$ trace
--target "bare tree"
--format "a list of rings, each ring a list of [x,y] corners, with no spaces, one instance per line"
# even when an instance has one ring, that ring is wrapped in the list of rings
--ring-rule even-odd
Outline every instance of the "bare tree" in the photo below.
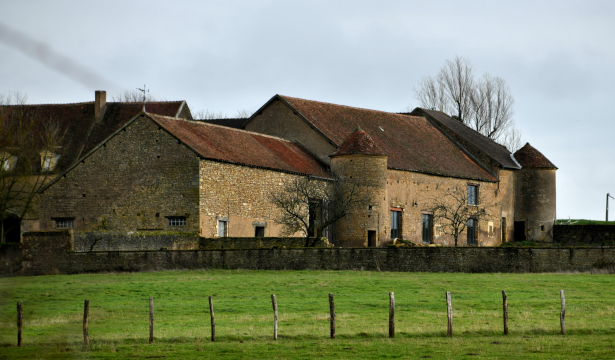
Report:
[[[230,117],[225,113],[221,112],[217,112],[208,109],[196,111],[193,115],[194,120],[195,119],[208,121],[206,120],[228,119]],[[245,109],[240,109],[236,114],[235,118],[246,118],[250,117],[253,113],[252,111]]]
[[[337,179],[332,181],[311,178],[306,176],[286,183],[282,189],[270,192],[269,197],[270,202],[279,210],[279,216],[274,220],[283,226],[283,235],[290,235],[300,232],[306,237],[305,247],[313,246],[316,241],[329,226],[347,215],[355,207],[366,202],[354,183]]]
[[[473,68],[468,60],[457,56],[454,60],[447,60],[445,64],[435,78],[428,76],[423,78],[415,90],[415,97],[419,102],[420,106],[428,109],[441,111],[448,114],[487,137],[507,147],[510,152],[517,150],[516,146],[521,143],[519,131],[515,127],[513,116],[514,112],[514,99],[507,84],[503,79],[486,74],[480,80],[475,80]]]
[[[43,120],[33,107],[28,109],[25,105],[25,96],[15,93],[3,98],[0,107],[0,212],[1,230],[0,241],[5,243],[5,235],[13,229],[4,228],[7,220],[12,218],[18,227],[20,222],[27,216],[34,218],[38,216],[38,192],[44,185],[56,175],[53,169],[61,157],[62,149],[61,145],[63,136],[59,124],[49,119]]]
[[[489,204],[481,201],[480,194],[471,193],[470,190],[462,187],[455,187],[444,191],[443,195],[438,197],[429,199],[426,206],[423,210],[432,213],[434,224],[439,224],[443,232],[453,236],[454,240],[454,245],[458,247],[458,240],[459,236],[468,226],[468,221],[476,221],[478,226],[478,222],[482,219],[489,218],[489,213],[487,210],[493,206],[493,204]]]
[[[193,113],[193,118],[196,120],[205,120],[205,121],[209,120],[224,119],[228,118],[228,117],[225,113],[212,111],[208,109],[204,109],[206,110],[200,110]]]

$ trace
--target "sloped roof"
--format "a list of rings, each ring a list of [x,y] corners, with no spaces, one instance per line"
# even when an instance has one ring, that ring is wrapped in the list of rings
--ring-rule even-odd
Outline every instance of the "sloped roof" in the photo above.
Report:
[[[557,167],[550,161],[540,152],[531,146],[528,141],[522,148],[517,151],[514,155],[517,160],[523,168],[529,168],[552,169],[557,169]]]
[[[434,120],[440,125],[449,129],[459,136],[475,146],[482,152],[505,168],[519,169],[519,167],[512,158],[510,152],[503,146],[488,138],[457,120],[452,118],[440,111],[417,108],[410,115],[426,116]]]
[[[61,157],[56,167],[57,171],[62,172],[68,168],[84,154],[88,152],[120,128],[143,109],[143,103],[125,103],[107,102],[103,117],[100,122],[96,122],[94,117],[95,107],[94,102],[84,102],[83,103],[55,104],[17,105],[0,106],[0,111],[9,115],[21,112],[22,116],[34,117],[40,125],[38,129],[41,133],[46,125],[52,123],[59,125],[59,132],[61,136]],[[153,112],[172,116],[176,115],[185,102],[180,101],[172,102],[155,102],[147,103],[147,110]],[[41,139],[41,148],[43,144]]]
[[[204,158],[209,159],[294,173],[326,177],[330,177],[327,167],[319,161],[300,145],[280,138],[212,124],[205,122],[184,120],[151,114],[146,114],[157,123]]]
[[[346,140],[345,140],[337,151],[330,156],[351,155],[357,154],[364,155],[386,155],[381,149],[376,146],[372,138],[364,131],[358,127]]]
[[[353,132],[357,125],[363,129],[372,137],[374,144],[388,156],[388,168],[414,171],[437,175],[484,180],[489,181],[495,181],[495,177],[474,161],[430,122],[426,118],[313,101],[285,96],[276,95],[270,102],[278,98],[295,110],[301,117],[338,147]]]

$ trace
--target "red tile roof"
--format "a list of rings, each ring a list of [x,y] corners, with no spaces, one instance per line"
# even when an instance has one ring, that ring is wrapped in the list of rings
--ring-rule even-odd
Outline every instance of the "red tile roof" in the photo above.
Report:
[[[339,147],[358,125],[373,138],[374,144],[388,156],[388,168],[407,170],[445,176],[474,179],[489,181],[495,181],[495,177],[481,166],[469,158],[459,147],[443,134],[426,118],[346,106],[276,95],[272,100],[279,98],[299,113],[301,117]]]
[[[330,156],[351,155],[357,154],[366,155],[386,155],[380,148],[376,146],[372,138],[364,131],[358,126],[354,133],[353,133],[345,140],[337,151]]]
[[[325,177],[330,177],[327,167],[319,161],[306,150],[299,145],[280,138],[212,124],[200,121],[191,121],[156,115],[148,114],[153,120],[204,158],[208,159],[271,169],[287,172]]]
[[[529,168],[552,169],[557,169],[557,167],[552,163],[541,153],[533,147],[528,142],[520,149],[514,154],[515,159],[520,163],[523,168]]]
[[[0,106],[0,112],[7,114],[14,114],[19,111],[23,111],[24,116],[30,116],[39,120],[40,132],[47,123],[53,122],[59,124],[62,141],[61,157],[55,171],[62,172],[68,168],[83,155],[103,141],[141,111],[143,103],[125,103],[107,102],[103,118],[100,122],[95,122],[94,115],[95,106],[93,102],[83,102],[85,103],[25,105]],[[184,102],[179,100],[172,102],[155,102],[147,103],[147,110],[154,113],[159,113],[163,115],[175,116]]]

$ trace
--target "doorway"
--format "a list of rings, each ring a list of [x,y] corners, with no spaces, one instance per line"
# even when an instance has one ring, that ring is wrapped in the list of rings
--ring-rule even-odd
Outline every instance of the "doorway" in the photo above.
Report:
[[[372,230],[368,230],[368,247],[376,247],[376,231]]]

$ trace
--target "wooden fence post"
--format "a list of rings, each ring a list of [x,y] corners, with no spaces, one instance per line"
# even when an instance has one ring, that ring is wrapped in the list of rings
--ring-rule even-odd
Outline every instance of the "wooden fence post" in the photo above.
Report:
[[[451,295],[449,291],[446,292],[447,312],[448,323],[447,330],[447,336],[452,336],[453,330],[453,317],[451,299]]]
[[[18,302],[17,305],[17,325],[18,329],[17,346],[20,347],[22,346],[22,341],[23,323],[23,319],[22,302]]]
[[[566,334],[565,323],[565,297],[564,290],[560,290],[561,304],[560,322],[561,326],[561,334],[564,335]]]
[[[150,344],[154,342],[154,298],[150,296],[149,301],[149,319],[150,325],[149,329],[150,331],[149,342]]]
[[[274,337],[273,335],[274,340],[277,340],[278,334],[278,311],[276,298],[275,294],[272,294],[271,296],[273,309],[274,313]]]
[[[84,345],[88,345],[89,343],[89,332],[88,328],[89,308],[89,299],[86,299],[84,303],[83,327]]]
[[[507,295],[505,290],[502,290],[503,304],[503,321],[504,331],[504,335],[508,335],[508,312],[507,299]]]
[[[209,303],[211,322],[211,340],[212,342],[215,341],[215,323],[214,312],[212,296],[209,296]]]
[[[395,302],[394,293],[390,291],[389,295],[390,299],[389,316],[389,338],[394,338],[395,334],[395,324],[394,320]]]
[[[330,336],[331,338],[335,338],[335,313],[334,298],[332,293],[329,294],[330,314]]]

